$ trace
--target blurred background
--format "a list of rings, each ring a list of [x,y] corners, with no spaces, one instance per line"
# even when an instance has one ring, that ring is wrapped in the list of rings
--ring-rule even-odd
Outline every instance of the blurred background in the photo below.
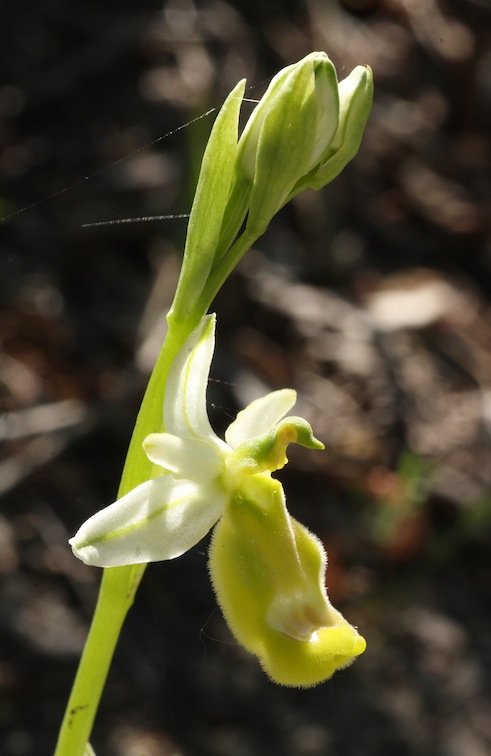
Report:
[[[247,77],[249,98],[259,97],[276,71],[315,49],[328,51],[342,79],[356,64],[371,64],[377,85],[373,111],[360,154],[334,183],[321,192],[302,195],[281,212],[217,297],[218,344],[209,391],[211,422],[219,432],[241,406],[264,392],[289,385],[298,391],[297,413],[308,418],[327,449],[322,453],[293,449],[282,476],[291,512],[321,537],[329,553],[327,580],[332,601],[369,641],[367,651],[355,664],[322,686],[302,692],[274,686],[231,636],[216,605],[207,574],[206,541],[178,560],[149,566],[121,638],[92,739],[98,756],[483,756],[491,752],[491,170],[491,8],[488,0],[171,0],[25,1],[4,6],[0,36],[0,525],[0,753],[4,756],[50,756],[96,600],[100,573],[74,560],[66,542],[83,520],[114,498],[137,409],[163,335],[162,316],[173,295],[185,233],[185,219],[87,227],[102,221],[188,212],[206,139],[217,108],[238,79]]]

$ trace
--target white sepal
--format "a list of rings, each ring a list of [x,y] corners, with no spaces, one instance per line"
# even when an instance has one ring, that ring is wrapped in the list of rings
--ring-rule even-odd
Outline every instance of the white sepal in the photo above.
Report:
[[[215,336],[215,315],[208,315],[202,319],[199,325],[190,335],[174,360],[167,382],[164,400],[164,425],[167,432],[177,436],[191,438],[217,438],[210,425],[206,408],[206,395],[209,372],[214,350]]]
[[[217,484],[211,483],[205,485],[186,480],[177,479],[171,475],[165,475],[145,482],[114,503],[89,518],[69,542],[75,555],[87,564],[102,567],[120,566],[172,559],[187,551],[204,537],[222,514],[227,497]]]

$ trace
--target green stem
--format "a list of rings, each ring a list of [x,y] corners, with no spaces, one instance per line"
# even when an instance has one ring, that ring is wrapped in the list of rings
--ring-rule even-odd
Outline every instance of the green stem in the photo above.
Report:
[[[125,617],[133,602],[136,591],[147,565],[132,565],[104,569],[97,605],[62,724],[54,756],[83,756],[88,742],[113,655]],[[162,400],[169,371],[175,356],[186,339],[200,319],[192,318],[169,329],[145,393],[130,443],[118,493],[118,499],[152,476],[152,464],[142,451],[142,442],[148,434],[162,429],[163,407]]]
[[[201,312],[206,312],[209,308],[216,295],[224,282],[238,263],[256,240],[259,235],[250,233],[246,230],[237,240],[220,260],[210,274],[199,298],[196,304],[195,309]]]
[[[133,602],[136,591],[146,566],[141,565],[105,569],[94,616],[67,707],[54,756],[83,756],[88,742],[115,648],[126,615]],[[118,499],[153,475],[153,465],[143,452],[142,443],[148,433],[162,431],[163,398],[168,375],[175,356],[210,305],[222,284],[256,238],[245,231],[218,263],[208,279],[202,293],[191,314],[185,321],[169,317],[169,329],[145,393],[130,443],[118,493]]]
[[[83,756],[91,731],[120,631],[128,610],[132,604],[136,589],[147,565],[121,567],[104,570],[98,601],[88,636],[68,703],[54,756]]]

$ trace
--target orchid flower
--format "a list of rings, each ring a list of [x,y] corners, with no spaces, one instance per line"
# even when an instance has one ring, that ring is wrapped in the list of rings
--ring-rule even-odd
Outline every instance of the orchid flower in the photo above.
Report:
[[[233,633],[246,649],[257,655],[270,678],[283,685],[310,686],[330,677],[337,668],[347,665],[365,649],[365,641],[329,602],[323,581],[327,558],[320,541],[287,513],[282,485],[270,475],[287,464],[286,449],[291,441],[313,449],[323,449],[323,444],[313,437],[311,426],[302,418],[285,416],[296,401],[296,392],[289,389],[277,390],[251,403],[227,429],[224,441],[217,437],[210,425],[206,408],[206,390],[214,346],[215,317],[206,315],[178,353],[170,373],[165,394],[163,419],[166,432],[149,434],[143,447],[158,474],[86,521],[70,542],[75,555],[87,564],[109,567],[171,559],[189,550],[217,524],[210,553],[210,574],[220,605]]]

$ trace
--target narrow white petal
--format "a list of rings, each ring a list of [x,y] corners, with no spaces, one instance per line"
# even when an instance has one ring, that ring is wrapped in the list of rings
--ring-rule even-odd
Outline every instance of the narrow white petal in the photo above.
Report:
[[[174,435],[183,437],[216,438],[209,422],[206,407],[206,394],[210,367],[214,351],[215,315],[209,315],[204,317],[199,325],[188,338],[174,360],[167,383],[164,400],[164,424],[166,431]]]
[[[254,437],[263,435],[271,430],[273,426],[277,423],[286,415],[296,402],[296,392],[292,389],[280,389],[254,401],[238,414],[235,421],[229,426],[225,434],[225,440],[233,449],[237,448],[240,444]]]
[[[156,433],[148,435],[143,443],[143,447],[149,459],[154,463],[172,472],[179,478],[186,478],[198,482],[207,482],[219,476],[223,470],[224,464],[222,447],[226,445],[210,439],[204,440],[193,438],[182,438],[166,433]]]
[[[201,540],[221,516],[225,503],[225,494],[214,484],[203,486],[184,480],[177,480],[171,475],[165,475],[142,484],[116,502],[97,513],[86,521],[70,541],[74,554],[87,564],[102,567],[110,567],[172,559],[184,553]]]

